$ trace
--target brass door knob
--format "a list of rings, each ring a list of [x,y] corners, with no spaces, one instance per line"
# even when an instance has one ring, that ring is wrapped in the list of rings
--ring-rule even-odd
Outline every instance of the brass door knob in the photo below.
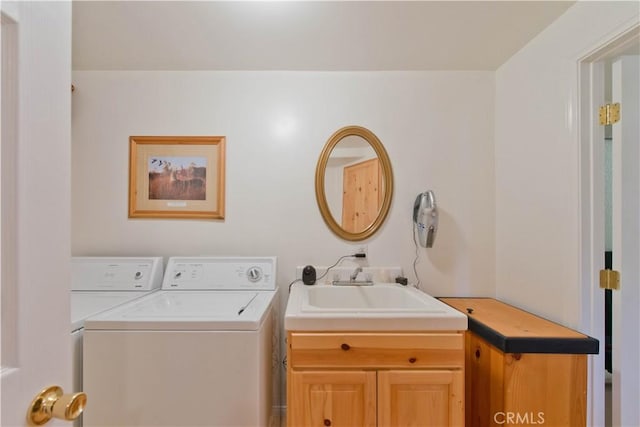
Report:
[[[53,418],[56,418],[71,421],[79,417],[82,413],[86,405],[87,398],[85,393],[65,394],[60,386],[50,386],[38,393],[32,401],[27,414],[27,420],[30,425],[41,425],[45,424]]]

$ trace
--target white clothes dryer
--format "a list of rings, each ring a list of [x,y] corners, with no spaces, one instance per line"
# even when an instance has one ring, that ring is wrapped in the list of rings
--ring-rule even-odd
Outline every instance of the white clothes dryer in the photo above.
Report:
[[[89,318],[85,323],[84,362],[84,390],[92,402],[84,416],[84,426],[177,426],[241,427],[277,425],[278,418],[275,406],[278,391],[277,322],[275,313],[276,279],[276,257],[173,257],[168,260],[161,291]]]
[[[70,306],[71,318],[72,354],[73,355],[72,370],[73,390],[83,391],[83,378],[82,374],[83,358],[83,332],[85,319],[91,316],[138,298],[160,289],[163,276],[163,263],[161,257],[72,257],[71,262],[71,301]],[[81,425],[81,418],[75,422],[76,427]]]

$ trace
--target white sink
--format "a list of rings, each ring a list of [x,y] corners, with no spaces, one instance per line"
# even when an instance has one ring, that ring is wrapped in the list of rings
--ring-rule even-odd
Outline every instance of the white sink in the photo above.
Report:
[[[467,330],[467,317],[463,314],[416,288],[389,283],[376,283],[371,286],[336,286],[319,284],[311,286],[297,284],[292,287],[285,315],[285,330],[329,331],[408,330],[436,331]]]
[[[443,311],[441,305],[431,305],[435,300],[425,300],[423,293],[414,292],[415,289],[389,284],[379,284],[372,286],[315,286],[305,289],[307,298],[303,298],[303,311],[385,311],[393,310],[410,311],[422,310]]]

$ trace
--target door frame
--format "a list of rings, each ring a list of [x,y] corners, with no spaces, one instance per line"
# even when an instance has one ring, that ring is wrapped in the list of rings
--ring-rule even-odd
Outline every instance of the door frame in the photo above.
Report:
[[[605,402],[604,347],[605,338],[604,323],[604,293],[599,287],[599,270],[604,268],[604,252],[605,248],[604,223],[605,219],[604,204],[604,181],[595,177],[604,177],[604,128],[599,125],[595,112],[605,101],[605,75],[604,60],[616,56],[640,35],[640,23],[635,21],[603,40],[578,59],[578,97],[577,128],[579,133],[580,237],[581,316],[581,329],[600,341],[600,352],[589,359],[588,403],[587,425],[605,425]]]

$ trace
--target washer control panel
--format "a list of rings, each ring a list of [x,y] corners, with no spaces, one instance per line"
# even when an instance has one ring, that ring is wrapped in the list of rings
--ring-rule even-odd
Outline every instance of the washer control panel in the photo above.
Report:
[[[71,266],[72,290],[94,291],[109,290],[117,291],[128,290],[150,290],[159,288],[162,280],[162,257],[156,257],[141,258],[135,257],[73,257]]]
[[[220,290],[275,290],[276,257],[171,257],[168,262],[162,287],[164,289],[199,290],[203,289]]]

